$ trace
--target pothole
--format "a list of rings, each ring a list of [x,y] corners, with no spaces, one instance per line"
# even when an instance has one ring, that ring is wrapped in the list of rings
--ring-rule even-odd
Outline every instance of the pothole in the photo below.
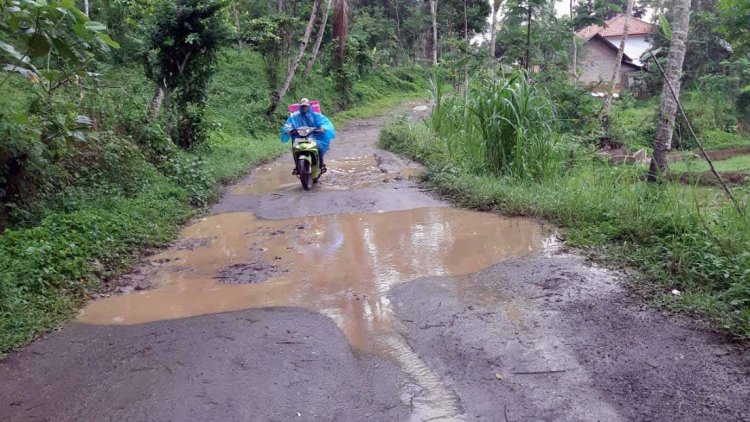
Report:
[[[183,239],[180,239],[171,247],[176,250],[189,250],[191,251],[196,249],[202,247],[209,245],[212,239],[210,238],[187,238]]]
[[[279,265],[270,264],[260,259],[247,263],[240,263],[231,265],[220,270],[218,274],[215,278],[225,284],[255,284],[265,282],[277,274],[281,272]]]
[[[441,207],[415,209],[385,213],[339,214],[280,220],[260,220],[250,213],[230,213],[210,216],[182,230],[182,238],[212,238],[211,243],[195,249],[170,250],[152,260],[160,263],[154,276],[157,288],[92,302],[79,315],[79,321],[97,324],[133,324],[251,308],[299,306],[331,317],[354,348],[366,353],[377,353],[398,363],[419,386],[419,393],[410,395],[415,419],[462,420],[459,397],[409,346],[399,333],[389,292],[394,285],[427,276],[457,276],[470,274],[502,261],[535,253],[541,250],[544,238],[542,227],[530,219],[504,219],[496,215]],[[456,290],[466,289],[466,285],[456,284]]]

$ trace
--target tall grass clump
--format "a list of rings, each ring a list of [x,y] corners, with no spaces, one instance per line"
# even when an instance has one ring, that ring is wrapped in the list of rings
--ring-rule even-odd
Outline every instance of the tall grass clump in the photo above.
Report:
[[[505,78],[483,81],[470,92],[466,107],[475,118],[473,122],[482,135],[485,147],[485,160],[487,169],[496,175],[511,175],[522,178],[526,176],[537,179],[550,175],[554,168],[553,134],[551,122],[555,119],[551,103],[528,82],[523,72],[516,72]]]
[[[477,174],[487,173],[498,176],[508,176],[520,179],[540,180],[556,174],[559,159],[556,153],[554,132],[555,112],[551,102],[527,80],[525,73],[518,71],[505,76],[476,78],[470,85],[469,91],[465,95],[446,98],[442,85],[435,76],[430,84],[434,106],[429,121],[430,128],[442,142],[436,144],[443,146],[451,158],[461,164],[464,169]]]

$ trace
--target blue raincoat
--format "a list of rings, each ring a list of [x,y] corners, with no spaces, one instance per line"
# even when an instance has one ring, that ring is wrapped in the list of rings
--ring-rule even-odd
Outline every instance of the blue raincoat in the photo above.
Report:
[[[281,141],[284,143],[288,142],[292,137],[289,133],[293,128],[306,127],[325,128],[325,132],[312,135],[317,141],[321,155],[325,154],[329,148],[331,140],[335,137],[335,130],[330,120],[321,113],[314,112],[310,109],[305,113],[298,111],[294,112],[289,116],[281,130]]]

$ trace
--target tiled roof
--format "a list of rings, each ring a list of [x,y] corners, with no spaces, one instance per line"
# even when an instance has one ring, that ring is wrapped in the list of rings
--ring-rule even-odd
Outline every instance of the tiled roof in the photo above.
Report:
[[[615,37],[622,36],[624,30],[625,14],[619,14],[603,23],[603,26],[596,25],[592,25],[579,30],[576,34],[579,38],[588,39],[597,34],[606,37]],[[630,17],[628,35],[641,35],[650,34],[653,29],[653,25],[638,18]]]

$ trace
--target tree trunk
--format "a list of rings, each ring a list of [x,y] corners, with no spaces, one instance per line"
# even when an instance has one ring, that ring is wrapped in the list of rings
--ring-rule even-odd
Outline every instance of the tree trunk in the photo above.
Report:
[[[618,78],[621,78],[620,72],[626,43],[628,36],[630,19],[632,12],[634,0],[628,0],[626,11],[622,37],[614,65],[613,73],[609,85],[605,101],[603,112],[604,124],[604,128],[608,135],[610,126],[609,123],[609,115],[613,100],[613,95]]]
[[[468,95],[469,81],[468,47],[469,43],[468,28],[467,5],[467,0],[463,0],[464,34],[464,40],[467,45],[467,57],[465,57],[466,63],[464,67],[464,96]]]
[[[438,61],[438,41],[437,18],[437,0],[430,0],[430,7],[432,18],[432,28],[433,32],[432,37],[432,63],[433,67],[437,67]]]
[[[305,53],[311,35],[312,29],[320,3],[320,0],[315,0],[313,4],[311,14],[296,57],[289,67],[283,86],[272,97],[271,103],[266,115],[270,116],[274,113],[279,104],[284,98],[290,86],[295,74],[297,68]]]
[[[340,70],[343,68],[346,56],[346,41],[349,28],[348,11],[348,4],[347,0],[336,0],[334,13],[333,30],[333,36],[338,42],[339,51],[337,58],[336,67]]]
[[[670,44],[666,74],[667,79],[674,89],[674,97],[667,82],[663,83],[657,128],[654,143],[654,152],[649,171],[648,181],[653,182],[668,174],[667,154],[671,149],[671,144],[677,107],[676,97],[679,98],[681,83],[682,70],[686,48],[686,43],[688,34],[690,10],[691,4],[690,0],[676,0],[674,6],[674,22],[672,22],[672,36]]]
[[[497,14],[500,6],[503,0],[493,0],[491,4],[491,13],[492,11],[490,30],[490,44],[489,48],[490,58],[493,59],[495,58],[496,50],[496,43],[497,21]]]
[[[88,18],[89,16],[89,11],[90,9],[89,0],[84,0],[84,13]]]
[[[527,0],[527,36],[526,45],[525,64],[525,68],[528,72],[530,69],[530,38],[532,18],[532,5],[531,0]]]
[[[306,77],[308,76],[316,60],[325,32],[328,16],[329,15],[332,3],[332,0],[327,0],[326,9],[322,17],[321,23],[319,29],[314,45],[312,53],[306,65],[303,76]]]
[[[571,70],[572,80],[575,87],[578,80],[577,65],[577,39],[575,26],[573,26],[572,43],[572,66]],[[574,0],[570,0],[570,15],[572,21],[574,17]]]
[[[163,103],[167,93],[166,85],[162,83],[156,85],[152,99],[149,104],[148,114],[151,119],[155,119],[159,114]]]
[[[239,11],[236,6],[236,5],[233,4],[232,9],[232,14],[235,21],[235,22],[237,33],[241,35],[241,24],[239,16]],[[240,35],[238,38],[238,45],[241,49],[242,48],[244,43],[243,44],[242,38]]]
[[[404,50],[404,48],[402,43],[402,39],[401,24],[400,15],[399,8],[400,10],[400,5],[398,1],[396,1],[395,4],[395,12],[397,31],[397,40],[399,45],[400,51],[401,49],[400,53],[403,54]],[[398,63],[400,63],[400,56]]]

